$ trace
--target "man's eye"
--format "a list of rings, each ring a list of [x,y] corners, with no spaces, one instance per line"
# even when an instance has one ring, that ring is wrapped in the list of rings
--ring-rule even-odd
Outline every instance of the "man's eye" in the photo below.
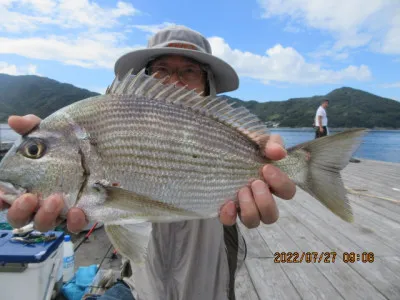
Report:
[[[201,71],[199,69],[193,68],[186,68],[185,71],[187,73],[198,73]]]
[[[154,67],[156,68],[152,68],[152,72],[153,74],[155,73],[168,74],[168,69],[164,67]]]

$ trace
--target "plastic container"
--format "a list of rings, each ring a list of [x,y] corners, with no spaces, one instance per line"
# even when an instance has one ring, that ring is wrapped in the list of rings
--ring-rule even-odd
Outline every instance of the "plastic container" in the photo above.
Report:
[[[50,300],[59,278],[59,271],[62,266],[63,250],[62,245],[64,232],[49,232],[45,235],[53,234],[57,237],[54,241],[26,245],[20,242],[11,241],[13,235],[11,230],[0,230],[0,299],[15,300],[27,299],[32,300]]]
[[[74,274],[75,264],[75,258],[74,253],[73,244],[69,235],[65,235],[64,237],[63,250],[63,282],[67,282],[69,281],[73,278]]]

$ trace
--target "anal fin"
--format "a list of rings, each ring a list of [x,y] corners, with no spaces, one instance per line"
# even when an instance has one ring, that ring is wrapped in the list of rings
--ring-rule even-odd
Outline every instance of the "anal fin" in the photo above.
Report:
[[[152,224],[149,222],[141,222],[143,223],[124,225],[105,225],[105,229],[108,236],[111,242],[118,252],[123,256],[127,258],[132,260],[135,264],[143,264],[147,258],[147,250],[150,237],[152,229]]]

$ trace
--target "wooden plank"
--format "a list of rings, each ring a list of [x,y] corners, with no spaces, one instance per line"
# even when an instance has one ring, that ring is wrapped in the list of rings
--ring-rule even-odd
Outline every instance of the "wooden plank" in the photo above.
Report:
[[[363,230],[372,231],[382,239],[394,249],[398,250],[400,253],[400,244],[392,242],[395,239],[400,239],[400,223],[398,223],[380,215],[373,211],[355,203],[352,204],[354,215],[354,219],[356,220],[356,224],[363,227]]]
[[[400,223],[396,222],[369,209],[364,207],[361,205],[353,204],[355,219],[359,221],[360,226],[363,226],[364,230],[370,230],[376,233],[381,239],[385,239],[387,244],[394,249],[398,250],[400,253],[400,243],[394,242],[396,240],[400,240]]]
[[[325,264],[322,260],[321,263],[316,262],[315,265],[321,272],[333,285],[345,299],[365,299],[370,296],[373,299],[384,299],[383,295],[389,299],[398,299],[400,296],[400,281],[398,275],[393,274],[393,271],[377,258],[371,263],[364,263],[360,262],[348,263],[343,262],[342,255],[338,252],[334,262],[331,260]],[[296,217],[281,220],[279,225],[294,241],[302,251],[314,251],[318,253],[328,252],[329,247],[311,231],[302,224]]]
[[[293,300],[302,299],[298,293],[288,277],[282,269],[280,264],[275,264],[273,258],[267,258],[259,259],[253,258],[246,261],[247,268],[252,281],[255,287],[260,300],[268,300],[272,299],[287,300]]]
[[[389,243],[386,239],[382,238],[373,231],[366,230],[364,224],[365,220],[361,220],[357,219],[354,223],[348,223],[341,220],[316,200],[301,190],[298,190],[296,194],[297,199],[289,203],[283,203],[287,208],[291,210],[293,215],[296,215],[303,223],[308,221],[308,226],[326,237],[326,242],[330,242],[331,247],[336,247],[338,251],[346,252],[355,251],[370,251],[374,252],[376,256],[388,256],[395,255],[399,252],[394,247],[390,247],[394,242]],[[354,243],[343,243],[339,241],[344,241],[342,237],[346,237],[348,241],[352,241]],[[301,210],[301,216],[298,215]],[[334,244],[331,240],[335,240]],[[353,248],[355,244],[357,247]]]
[[[377,258],[380,260],[389,268],[395,273],[399,275],[400,275],[400,255],[396,255],[398,256],[390,256]],[[400,283],[399,284],[400,286]]]
[[[332,285],[321,273],[314,264],[304,263],[287,263],[279,262],[270,268],[276,267],[276,265],[280,265],[283,270],[290,280],[302,298],[311,299],[342,299],[340,295]],[[295,244],[288,234],[284,232],[278,224],[279,222],[272,225],[259,227],[259,230],[261,235],[274,253],[275,252],[283,253],[300,251],[299,245]],[[284,220],[289,218],[281,218],[278,220]]]
[[[347,188],[349,193],[370,196],[380,200],[384,200],[393,202],[398,204],[400,200],[399,193],[395,189],[395,184],[385,183],[385,178],[380,178],[381,182],[375,182],[371,179],[363,178],[361,174],[353,174],[352,176],[344,180],[345,187]],[[378,178],[381,175],[376,175]],[[400,181],[400,178],[396,179]]]
[[[396,300],[400,299],[400,272],[394,272],[391,266],[393,259],[386,261],[384,257],[378,257],[371,263],[357,262],[353,263],[349,263],[349,266],[356,271],[361,275],[372,285],[384,295],[387,299],[391,299]]]
[[[351,188],[363,188],[369,191],[370,193],[395,199],[399,199],[399,192],[394,190],[393,188],[400,188],[400,164],[396,163],[391,163],[368,161],[364,161],[363,163],[357,164],[349,164],[342,173],[345,185]]]
[[[251,300],[259,300],[256,290],[252,282],[251,281],[247,268],[245,264],[243,264],[243,265],[238,271],[236,275],[235,284],[235,293],[236,299]]]
[[[400,224],[400,205],[393,205],[389,210],[389,208],[382,205],[381,204],[374,201],[374,198],[368,197],[358,197],[353,195],[349,195],[349,199],[351,200],[351,205],[355,204],[359,206],[361,206],[372,211],[373,211],[381,216],[389,219]],[[386,202],[388,201],[380,200],[380,202]],[[399,209],[397,212],[395,208]]]
[[[366,196],[363,196],[358,198],[360,201],[367,202],[374,204],[376,206],[377,206],[381,207],[398,214],[400,215],[400,202],[396,203],[391,201],[385,200],[380,199]]]
[[[271,251],[268,247],[267,245],[260,235],[258,230],[256,229],[249,229],[242,224],[243,223],[238,222],[240,230],[246,242],[247,248],[247,257],[250,258],[258,258],[273,257],[273,255]]]
[[[394,196],[394,191],[391,187],[396,187],[398,184],[397,180],[399,176],[399,172],[400,168],[398,170],[390,172],[389,170],[386,170],[384,166],[379,166],[366,168],[365,166],[361,166],[357,169],[352,169],[351,173],[345,169],[342,174],[345,183],[349,185],[349,187],[364,188],[377,192],[382,192],[382,193]],[[387,188],[390,187],[390,189]]]

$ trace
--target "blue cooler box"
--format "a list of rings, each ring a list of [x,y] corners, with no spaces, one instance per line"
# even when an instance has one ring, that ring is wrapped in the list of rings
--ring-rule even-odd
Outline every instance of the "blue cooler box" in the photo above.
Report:
[[[51,241],[32,244],[28,244],[10,240],[13,236],[12,231],[8,230],[0,230],[0,299],[9,300],[19,300],[23,299],[32,300],[47,300],[51,299],[54,287],[58,284],[62,284],[63,237],[65,233],[49,231],[46,235],[54,234],[57,238]]]

